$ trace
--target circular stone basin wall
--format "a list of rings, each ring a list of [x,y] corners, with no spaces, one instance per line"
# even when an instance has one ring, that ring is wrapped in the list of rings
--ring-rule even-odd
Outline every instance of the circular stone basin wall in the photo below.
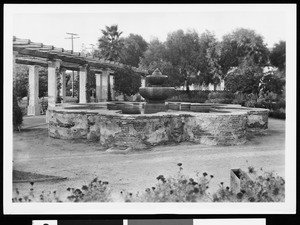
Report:
[[[237,145],[245,143],[247,132],[254,130],[266,129],[268,124],[268,110],[262,109],[256,109],[227,105],[217,105],[210,113],[203,113],[187,111],[170,111],[153,114],[141,114],[131,115],[121,114],[119,110],[108,110],[101,107],[75,108],[77,106],[67,108],[59,107],[48,111],[49,131],[49,135],[54,138],[69,139],[86,139],[99,141],[99,144],[107,148],[116,147],[130,147],[134,149],[143,149],[151,146],[160,145],[168,143],[177,143],[185,141],[210,145]]]

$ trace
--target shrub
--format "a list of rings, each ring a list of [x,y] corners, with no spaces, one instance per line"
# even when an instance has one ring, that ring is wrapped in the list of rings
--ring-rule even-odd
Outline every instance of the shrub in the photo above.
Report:
[[[181,163],[178,162],[179,170],[176,176],[171,176],[167,178],[160,174],[157,178],[158,182],[154,187],[148,188],[145,191],[141,196],[137,195],[133,196],[132,193],[122,193],[125,200],[125,202],[132,202],[136,201],[141,202],[188,202],[207,201],[211,201],[210,197],[206,192],[210,181],[213,177],[213,175],[209,176],[207,173],[203,173],[200,177],[198,172],[195,181],[194,179],[182,174],[181,172],[183,168]]]
[[[182,164],[178,162],[179,169],[178,173],[174,176],[165,177],[161,174],[156,178],[158,182],[155,186],[148,188],[140,195],[138,191],[135,195],[125,190],[121,192],[122,197],[125,202],[211,202],[282,202],[285,198],[285,180],[273,172],[266,172],[261,169],[258,173],[254,168],[255,167],[248,166],[248,175],[252,178],[242,185],[240,192],[234,193],[229,187],[225,187],[223,182],[220,183],[218,191],[212,195],[207,192],[211,179],[215,176],[209,175],[205,172],[201,174],[197,173],[195,179],[182,174]],[[73,202],[109,202],[113,201],[110,188],[108,186],[108,182],[99,180],[95,178],[87,185],[83,185],[81,189],[69,188],[66,190],[70,193],[67,197],[66,201]],[[21,196],[18,189],[16,189],[16,194],[11,201],[15,202],[63,202],[56,191],[43,192],[39,195],[34,194],[33,182],[31,182],[31,187],[28,195]]]
[[[269,115],[270,117],[280,119],[286,119],[286,113],[284,108],[281,108],[277,110],[270,110]]]
[[[213,196],[213,201],[218,202],[230,201],[231,202],[280,202],[284,201],[285,197],[285,180],[273,172],[266,172],[261,169],[259,174],[256,172],[253,167],[248,167],[248,173],[252,179],[247,181],[241,186],[241,190],[237,193],[233,193],[233,191],[228,187],[224,188],[223,181],[219,186],[219,190]]]
[[[215,91],[217,92],[212,92],[208,94],[208,100],[206,100],[206,102],[211,103],[218,103],[229,104],[233,102],[234,98],[234,94],[230,92],[226,91]]]
[[[41,103],[41,113],[42,115],[46,113],[48,106],[48,100],[43,97],[42,98],[40,105]]]
[[[185,102],[200,103],[204,103],[208,98],[208,93],[209,95],[210,91],[208,91],[192,90],[188,92],[187,92],[183,90],[176,90],[173,96],[166,101],[175,102]]]
[[[108,183],[109,182],[105,181],[98,180],[98,178],[94,178],[88,185],[83,185],[81,189],[70,188],[66,189],[72,194],[66,198],[68,199],[68,200],[72,202],[107,202],[111,201],[111,190],[107,187]]]
[[[23,114],[21,108],[20,109],[17,99],[17,97],[14,93],[13,96],[13,129],[16,130],[20,130],[20,126],[22,125],[23,119]]]
[[[46,193],[43,190],[42,193],[39,195],[35,195],[34,190],[34,182],[30,182],[31,187],[28,195],[21,196],[19,191],[20,190],[16,189],[16,195],[17,196],[13,197],[12,202],[62,202],[57,194],[58,193],[54,190],[55,191],[50,191]]]
[[[83,185],[81,189],[67,188],[67,191],[71,193],[68,195],[66,201],[73,202],[107,202],[111,201],[111,192],[107,185],[108,185],[108,182],[98,180],[98,178],[94,178],[88,185]],[[62,202],[61,198],[56,191],[50,191],[46,193],[44,191],[39,195],[35,195],[34,190],[34,182],[30,182],[31,186],[30,190],[28,195],[21,196],[19,191],[17,188],[15,197],[11,200],[14,202]]]

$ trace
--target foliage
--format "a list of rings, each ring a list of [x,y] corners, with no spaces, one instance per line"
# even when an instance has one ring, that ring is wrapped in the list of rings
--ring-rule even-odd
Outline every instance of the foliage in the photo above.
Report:
[[[15,69],[16,70],[15,73],[16,75],[14,81],[14,89],[15,87],[14,93],[18,99],[19,100],[27,96],[28,92],[28,79],[29,71],[27,66],[16,64]]]
[[[41,113],[42,115],[46,114],[46,113],[48,106],[48,100],[47,100],[43,97],[42,96],[41,103]]]
[[[140,66],[141,68],[146,69],[152,72],[158,67],[162,73],[167,75],[168,79],[165,84],[167,86],[173,86],[177,87],[182,86],[186,86],[187,91],[189,86],[189,85],[198,80],[193,80],[196,75],[198,71],[199,63],[199,38],[198,34],[194,31],[189,31],[185,33],[183,30],[178,30],[174,32],[169,33],[166,41],[162,43],[157,39],[152,40],[149,44],[147,51],[144,53],[144,57],[141,61]]]
[[[23,114],[21,108],[19,106],[15,89],[14,87],[13,100],[13,129],[16,130],[20,130],[20,127],[23,121]]]
[[[219,189],[217,193],[213,194],[213,202],[222,202],[226,201],[235,202],[280,202],[284,201],[285,197],[285,180],[274,172],[266,172],[261,169],[259,172],[255,171],[253,167],[248,167],[248,174],[250,174],[251,179],[246,181],[241,187],[241,189],[238,193],[234,193],[229,187],[224,188],[223,182],[219,185]]]
[[[87,103],[91,102],[91,97],[96,91],[96,80],[95,73],[90,71],[88,66],[87,69],[87,75],[86,92],[86,97]]]
[[[260,66],[261,67],[266,65],[268,61],[268,57],[269,53],[268,49],[263,41],[263,37],[257,34],[254,30],[239,28],[228,34],[223,36],[223,39],[221,43],[222,47],[221,48],[221,54],[220,63],[224,76],[232,67],[236,67],[238,66],[246,61],[252,61],[254,65]]]
[[[83,185],[81,189],[67,188],[67,190],[70,194],[66,197],[66,201],[71,202],[107,202],[111,201],[111,191],[108,187],[108,181],[102,181],[97,179],[99,178],[95,178],[87,185]],[[30,182],[31,186],[28,195],[21,195],[18,189],[16,189],[16,194],[11,201],[16,202],[61,202],[63,201],[61,197],[56,190],[47,192],[44,191],[40,194],[35,195],[34,186],[34,182]]]
[[[171,176],[167,178],[160,174],[157,178],[158,182],[155,187],[147,188],[143,194],[139,196],[138,194],[134,196],[131,194],[126,192],[122,193],[126,203],[135,201],[142,202],[187,202],[206,201],[210,201],[210,197],[206,191],[208,187],[210,181],[213,177],[213,175],[208,176],[206,172],[204,172],[201,177],[198,172],[195,180],[181,173],[182,169],[182,163],[178,163],[179,170],[176,176]]]
[[[222,77],[222,72],[220,64],[221,50],[221,45],[216,39],[214,34],[208,31],[205,31],[207,32],[201,34],[199,41],[200,46],[198,59],[199,61],[199,72],[198,72],[196,77],[197,83],[207,85],[211,84],[209,83],[215,84],[215,88],[220,81],[221,75]]]
[[[139,88],[141,85],[141,79],[140,75],[134,72],[130,67],[126,66],[122,69],[118,70],[115,71],[115,81],[114,88],[116,91],[129,96],[138,93],[139,89]]]
[[[107,202],[111,200],[111,190],[107,187],[108,183],[107,181],[102,181],[97,179],[99,178],[95,178],[87,185],[83,185],[81,189],[70,188],[66,189],[72,194],[66,198],[72,202]]]
[[[139,66],[140,58],[143,57],[143,53],[147,50],[148,43],[144,40],[142,36],[135,34],[130,33],[129,36],[124,39],[124,46],[122,49],[121,58],[121,62],[127,65],[137,67]]]
[[[146,188],[145,192],[141,193],[137,192],[136,194],[131,193],[126,190],[121,191],[121,197],[126,202],[213,202],[280,202],[284,201],[285,195],[285,180],[274,172],[266,172],[261,169],[258,173],[253,166],[249,166],[247,174],[251,179],[242,184],[240,192],[234,193],[229,187],[225,187],[223,182],[220,183],[219,188],[216,192],[211,194],[207,192],[210,182],[215,176],[209,175],[205,172],[201,174],[197,172],[195,178],[190,177],[182,173],[183,168],[182,163],[178,163],[179,171],[173,176],[166,177],[162,175],[157,176],[157,184],[150,188]],[[112,192],[107,181],[102,181],[95,177],[88,185],[84,185],[80,188],[67,188],[68,194],[64,201],[75,202],[108,202],[113,201]],[[12,200],[14,202],[62,202],[62,199],[57,191],[50,191],[46,193],[44,191],[39,195],[34,194],[34,183],[30,181],[31,187],[28,195],[21,196],[18,188]]]
[[[286,103],[285,99],[282,94],[278,94],[273,92],[266,92],[268,93],[261,94],[255,103],[253,107],[262,108],[266,108],[270,110],[269,112],[269,116],[275,118],[281,119],[285,119],[285,111]]]
[[[173,96],[166,101],[179,102],[186,102],[199,103],[203,103],[208,99],[208,95],[210,92],[211,91],[206,91],[190,90],[188,94],[183,90],[176,90]]]
[[[21,98],[28,96],[28,81],[29,71],[27,66],[23,65],[16,64],[16,77],[14,81],[15,89],[15,93],[19,101]],[[48,89],[48,73],[47,69],[42,67],[38,67],[39,73],[39,97],[43,97],[47,95]]]
[[[281,78],[280,75],[277,74],[281,72],[278,72],[271,71],[265,73],[261,80],[260,88],[260,92],[263,93],[273,92],[274,93],[279,94],[279,95],[283,93],[285,84],[285,79]]]
[[[273,66],[277,67],[280,71],[284,71],[286,66],[286,42],[284,41],[280,41],[280,42],[275,44],[270,54],[270,61]]]
[[[40,98],[44,97],[48,95],[48,73],[47,68],[41,67],[39,67],[39,98]]]
[[[37,195],[35,194],[34,187],[34,182],[30,182],[31,187],[29,192],[28,195],[21,196],[21,195],[18,189],[16,189],[16,195],[17,196],[13,197],[12,202],[62,202],[59,197],[56,190],[45,193],[43,190],[41,194]]]
[[[189,85],[196,81],[193,80],[197,73],[199,68],[199,53],[200,47],[198,34],[194,31],[187,31],[185,34],[183,30],[178,30],[168,34],[167,39],[165,43],[166,49],[166,60],[171,63],[172,67],[175,69],[172,74],[167,74],[171,77],[169,78],[175,80],[179,77],[181,78],[180,83],[175,86],[185,86],[187,91],[189,91]]]
[[[280,119],[286,119],[286,112],[284,108],[279,108],[281,109],[271,110],[270,109],[269,116],[270,117]]]
[[[104,58],[108,60],[116,61],[120,61],[122,49],[124,45],[123,41],[120,37],[122,33],[118,31],[118,25],[110,25],[112,26],[107,26],[106,25],[105,30],[101,30],[103,35],[100,37],[98,41],[99,45],[99,51],[97,52],[97,56],[101,58]]]
[[[208,100],[205,101],[208,103],[219,103],[228,104],[232,103],[234,98],[234,94],[230,92],[226,91],[213,91],[215,92],[210,92],[208,96]]]
[[[233,93],[242,92],[240,93],[248,94],[252,93],[254,94],[258,94],[260,90],[260,81],[263,76],[262,69],[262,68],[254,64],[251,61],[247,62],[245,61],[236,68],[229,72],[225,78],[225,90],[229,91]]]
[[[154,39],[149,43],[148,48],[144,53],[143,57],[140,61],[139,68],[142,69],[148,70],[151,75],[157,67],[158,67],[162,74],[166,75],[168,76],[168,80],[164,83],[164,86],[178,86],[184,82],[184,79],[178,76],[175,69],[170,62],[167,61],[166,56],[166,48],[165,44],[161,42],[157,39]]]

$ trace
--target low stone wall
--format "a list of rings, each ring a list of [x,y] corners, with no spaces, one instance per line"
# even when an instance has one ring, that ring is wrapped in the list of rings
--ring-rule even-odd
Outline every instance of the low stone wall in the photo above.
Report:
[[[50,137],[64,139],[85,139],[99,141],[101,145],[108,148],[113,147],[130,147],[134,149],[141,149],[157,145],[161,145],[167,143],[177,143],[185,141],[210,145],[238,145],[246,142],[247,131],[266,129],[268,125],[268,110],[247,108],[243,107],[217,106],[211,113],[204,113],[180,111],[171,111],[152,114],[145,114],[129,115],[121,114],[117,111],[109,110],[98,108],[84,110],[80,108],[74,109],[57,108],[48,111],[49,131]]]

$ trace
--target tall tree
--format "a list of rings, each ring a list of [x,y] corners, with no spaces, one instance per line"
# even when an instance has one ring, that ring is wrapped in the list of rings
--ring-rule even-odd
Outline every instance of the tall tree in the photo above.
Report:
[[[185,83],[184,82],[184,78],[180,77],[178,73],[178,72],[167,59],[167,50],[165,44],[166,43],[161,42],[156,38],[152,40],[151,40],[148,46],[148,48],[144,53],[143,57],[141,59],[139,66],[139,68],[148,70],[151,74],[156,68],[160,68],[159,69],[163,74],[168,75],[168,80],[163,84],[166,86],[180,86]]]
[[[141,76],[133,71],[129,66],[126,66],[122,69],[117,69],[114,76],[115,78],[115,84],[114,89],[124,95],[124,100],[126,95],[130,96],[135,94],[138,93],[139,89],[139,88],[141,85]]]
[[[135,34],[130,33],[129,36],[124,39],[124,46],[122,50],[121,58],[121,62],[128,65],[132,66],[137,67],[139,66],[140,58],[143,57],[143,53],[147,50],[148,44],[143,38],[142,36]]]
[[[273,49],[271,50],[270,57],[270,61],[273,66],[277,67],[280,71],[284,71],[286,66],[286,42],[284,41],[280,41],[280,42],[275,44]]]
[[[268,49],[263,41],[263,37],[255,32],[254,30],[240,28],[224,36],[221,44],[222,45],[221,52],[221,58],[220,63],[222,67],[222,71],[224,75],[233,67],[236,67],[243,63],[243,61],[247,61],[251,60],[255,65],[262,66],[266,65],[268,61],[268,56],[269,52]]]
[[[199,56],[198,55],[199,65],[199,70],[197,78],[199,84],[202,84],[207,85],[211,83],[214,84],[214,85],[216,89],[216,85],[220,82],[220,80],[222,73],[220,63],[221,51],[221,47],[214,34],[208,31],[206,31],[200,35],[199,41],[200,45]]]
[[[194,31],[188,31],[185,34],[183,30],[178,30],[168,34],[166,42],[167,60],[171,63],[173,68],[177,70],[177,74],[171,74],[171,76],[174,75],[177,77],[179,76],[184,79],[184,86],[186,87],[186,91],[189,91],[189,86],[192,82],[198,71],[199,63],[198,59],[200,46],[199,43],[199,38],[198,34]]]
[[[123,46],[123,41],[120,37],[123,32],[118,31],[118,25],[110,25],[112,26],[108,26],[104,27],[107,29],[103,30],[101,30],[103,35],[99,38],[98,43],[99,41],[99,52],[97,56],[103,58],[114,61],[120,61],[121,57],[121,53]]]
[[[103,35],[99,38],[98,43],[99,41],[99,51],[98,51],[94,53],[99,53],[95,56],[102,58],[104,58],[108,60],[115,61],[119,62],[121,59],[122,49],[124,45],[124,41],[120,37],[123,32],[118,31],[118,25],[110,25],[112,26],[108,26],[104,27],[107,29],[103,30],[101,30]],[[110,87],[110,82],[108,82],[108,101],[112,100],[111,96]]]

